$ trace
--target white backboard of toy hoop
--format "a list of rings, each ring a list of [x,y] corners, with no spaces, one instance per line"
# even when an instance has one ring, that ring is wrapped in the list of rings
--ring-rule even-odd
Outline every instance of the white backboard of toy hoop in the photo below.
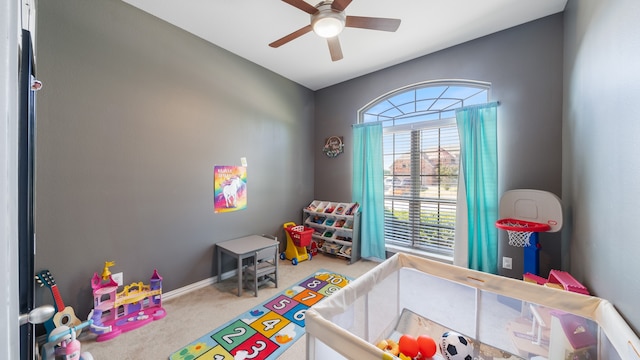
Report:
[[[519,220],[548,224],[550,228],[549,232],[558,232],[562,227],[563,220],[562,217],[562,206],[560,198],[554,194],[546,191],[527,189],[519,189],[517,190],[511,190],[504,193],[501,198],[499,208],[499,213],[500,219],[512,218]]]

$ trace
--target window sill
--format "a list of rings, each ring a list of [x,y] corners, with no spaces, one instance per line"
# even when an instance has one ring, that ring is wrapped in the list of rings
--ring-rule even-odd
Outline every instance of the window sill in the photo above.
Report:
[[[447,256],[435,254],[427,252],[412,248],[405,247],[394,245],[386,245],[385,247],[387,252],[394,254],[400,252],[409,254],[425,258],[432,260],[441,262],[449,264],[453,264],[453,259]]]

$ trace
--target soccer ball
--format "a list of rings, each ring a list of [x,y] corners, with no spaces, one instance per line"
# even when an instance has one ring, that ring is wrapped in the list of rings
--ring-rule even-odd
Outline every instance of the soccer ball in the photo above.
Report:
[[[472,353],[473,349],[471,344],[467,338],[457,332],[449,331],[443,334],[439,345],[442,355],[449,360],[473,360]]]

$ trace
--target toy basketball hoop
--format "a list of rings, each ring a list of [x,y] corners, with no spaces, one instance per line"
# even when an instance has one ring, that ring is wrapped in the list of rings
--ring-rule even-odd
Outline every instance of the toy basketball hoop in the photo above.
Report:
[[[538,234],[542,232],[558,232],[562,227],[562,207],[560,199],[552,193],[540,190],[521,189],[506,191],[500,199],[499,212],[500,220],[496,221],[495,226],[508,232],[509,245],[523,248],[524,256],[524,273],[539,274],[539,257],[540,245],[538,241]]]
[[[501,219],[496,222],[496,227],[507,231],[509,240],[509,245],[517,247],[525,247],[531,245],[530,238],[533,233],[544,232],[548,231],[551,227],[546,224],[539,223],[509,218],[505,219]]]

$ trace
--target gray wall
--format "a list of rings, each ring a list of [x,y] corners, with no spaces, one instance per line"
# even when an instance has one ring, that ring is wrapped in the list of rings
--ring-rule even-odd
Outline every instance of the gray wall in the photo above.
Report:
[[[640,198],[640,162],[638,140],[640,133],[640,120],[635,108],[640,98],[640,71],[637,66],[640,55],[640,2],[633,0],[570,0],[566,10],[564,89],[563,154],[563,191],[567,216],[571,220],[563,235],[564,247],[571,253],[570,266],[572,274],[583,281],[593,294],[609,299],[638,333],[640,329],[640,312],[637,307],[640,296],[639,260],[640,248],[637,223],[640,216],[640,208],[637,203]]]
[[[306,140],[312,137],[313,92],[142,12],[118,0],[87,1],[79,0],[39,1],[38,76],[45,86],[38,94],[36,227],[37,233],[37,270],[49,268],[57,280],[64,301],[75,306],[78,316],[85,316],[92,306],[90,279],[94,272],[100,272],[105,261],[116,261],[113,272],[123,271],[125,283],[147,281],[156,267],[164,278],[163,291],[169,291],[214,276],[213,243],[250,234],[268,233],[281,235],[283,222],[300,220],[300,209],[313,199],[313,146]],[[248,160],[248,209],[234,213],[213,214],[213,165],[241,165],[241,156]],[[51,296],[44,290],[37,295],[42,301],[50,303]],[[233,269],[228,261],[222,271]]]
[[[325,139],[332,135],[344,135],[346,146],[345,154],[331,160],[320,152],[315,152],[315,198],[340,201],[351,199],[352,134],[351,125],[357,122],[356,112],[375,98],[398,88],[424,81],[447,79],[466,79],[491,82],[491,99],[502,102],[498,109],[499,193],[513,189],[529,188],[550,191],[561,197],[562,73],[563,41],[563,14],[557,14],[429,55],[349,81],[317,91],[315,98],[315,147],[321,149]],[[559,269],[561,265],[560,233],[539,235],[542,246],[540,271],[546,275],[550,269]],[[500,255],[513,257],[513,270],[501,270],[504,275],[521,278],[523,270],[523,249],[508,246],[505,232],[501,232]]]

